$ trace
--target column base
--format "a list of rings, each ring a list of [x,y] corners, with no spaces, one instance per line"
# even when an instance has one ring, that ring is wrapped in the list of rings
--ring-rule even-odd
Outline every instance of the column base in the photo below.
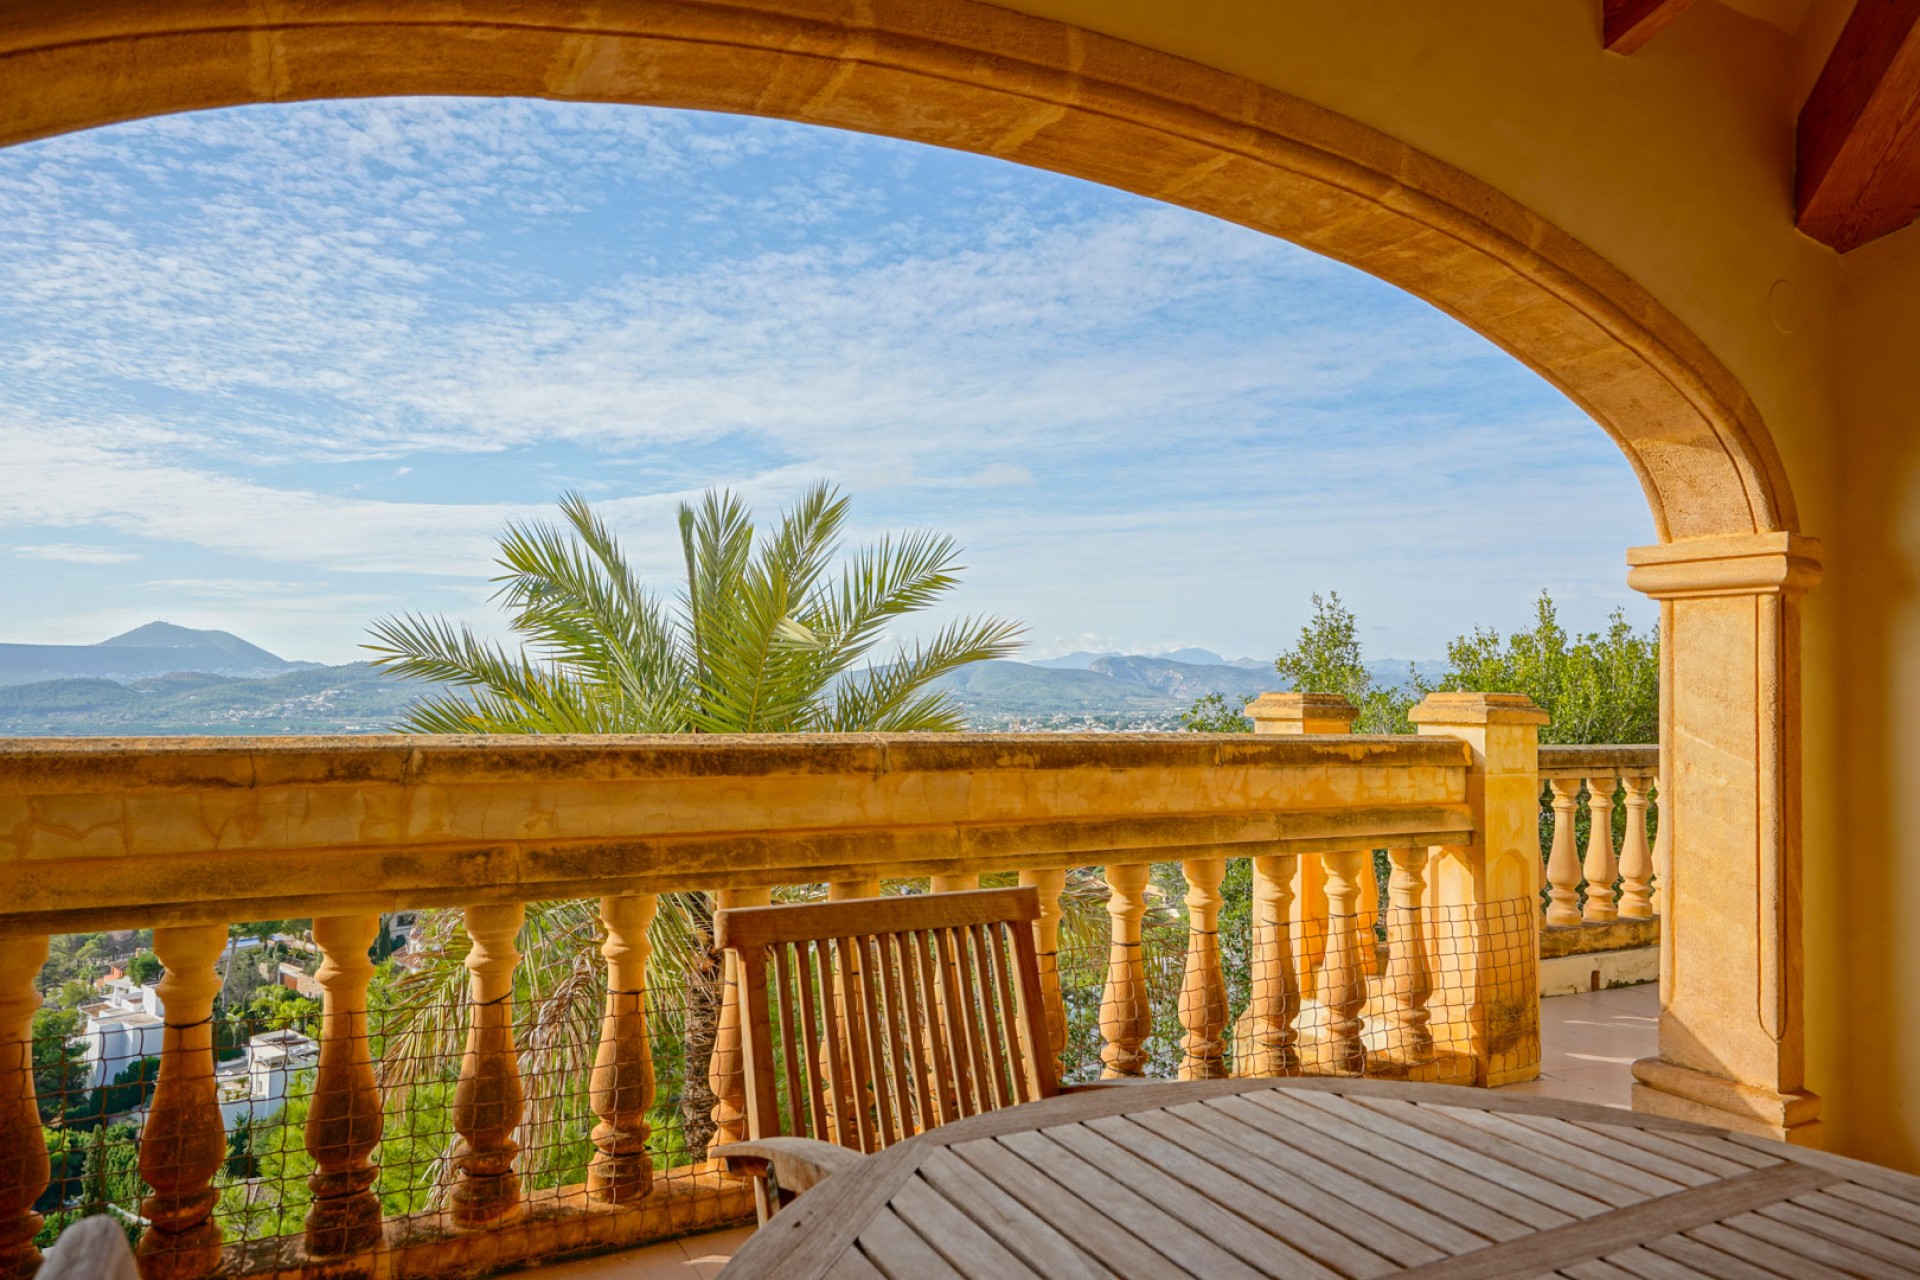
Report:
[[[1689,1121],[1712,1127],[1775,1139],[1797,1145],[1817,1146],[1821,1143],[1820,1097],[1810,1092],[1785,1093],[1754,1087],[1654,1057],[1633,1062],[1632,1109],[1639,1113]]]

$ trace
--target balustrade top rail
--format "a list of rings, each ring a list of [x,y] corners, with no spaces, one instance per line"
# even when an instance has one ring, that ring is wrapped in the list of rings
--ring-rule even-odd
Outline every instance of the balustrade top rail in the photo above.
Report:
[[[1659,748],[1657,744],[1604,744],[1600,745],[1543,745],[1538,748],[1539,774],[1542,780],[1626,775],[1653,776],[1658,774]]]
[[[939,873],[959,861],[973,871],[1209,857],[1351,849],[1358,839],[1386,844],[1465,844],[1474,825],[1466,800],[1469,747],[1449,737],[1196,735],[927,734],[766,736],[39,739],[0,740],[0,935],[230,920],[239,901],[250,918],[309,916],[437,905]]]

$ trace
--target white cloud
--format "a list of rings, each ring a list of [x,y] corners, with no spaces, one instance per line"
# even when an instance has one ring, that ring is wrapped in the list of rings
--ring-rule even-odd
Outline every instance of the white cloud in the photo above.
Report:
[[[22,558],[82,564],[108,565],[133,562],[141,558],[135,553],[99,545],[69,543],[49,543],[45,544],[22,544],[12,547],[12,554]]]

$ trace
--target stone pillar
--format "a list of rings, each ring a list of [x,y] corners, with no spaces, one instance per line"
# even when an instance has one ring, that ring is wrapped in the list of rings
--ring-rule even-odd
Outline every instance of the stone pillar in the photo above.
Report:
[[[470,1030],[455,1092],[452,1122],[461,1139],[454,1162],[459,1172],[451,1198],[453,1222],[463,1227],[480,1227],[517,1218],[524,1207],[514,1163],[520,1148],[514,1134],[522,1118],[524,1101],[512,1027],[514,969],[519,957],[514,941],[524,919],[524,907],[519,903],[471,905],[464,910],[471,947],[464,963],[470,974]]]
[[[1298,854],[1255,855],[1252,882],[1252,937],[1250,941],[1250,990],[1248,1004],[1234,1031],[1234,1074],[1245,1077],[1293,1076],[1300,1074],[1297,1021],[1301,1000],[1291,938],[1293,885],[1297,878]]]
[[[1820,544],[1796,534],[1772,532],[1682,540],[1629,551],[1629,585],[1661,602],[1663,647],[1659,856],[1663,967],[1660,1055],[1635,1063],[1634,1109],[1799,1142],[1813,1141],[1821,1102],[1805,1088],[1801,936],[1799,597],[1820,579]]]
[[[370,1251],[382,1238],[382,1206],[370,1189],[380,1169],[371,1157],[383,1133],[382,1101],[373,1070],[368,1043],[367,987],[375,969],[368,954],[381,925],[377,915],[314,918],[312,934],[325,956],[316,976],[324,994],[319,1062],[303,1140],[317,1170],[308,1179],[313,1198],[304,1224],[308,1256],[333,1260]]]
[[[1103,1064],[1102,1079],[1141,1075],[1147,1058],[1142,1047],[1151,1030],[1151,1013],[1142,948],[1142,926],[1150,864],[1108,864],[1103,873],[1110,892],[1107,908],[1111,923],[1109,964],[1099,1014],[1103,1044],[1100,1054]]]
[[[33,1241],[44,1220],[32,1207],[46,1188],[51,1172],[39,1115],[33,1075],[32,1017],[42,1003],[33,983],[49,954],[49,940],[44,934],[0,938],[0,1280],[23,1280],[38,1271],[42,1256]]]
[[[1178,1077],[1183,1080],[1220,1078],[1227,1075],[1222,1039],[1227,1020],[1227,996],[1217,937],[1218,912],[1222,903],[1221,887],[1226,867],[1225,859],[1195,859],[1183,861],[1183,870],[1188,886],[1185,901],[1189,911],[1189,931],[1183,981],[1177,1008],[1184,1033]]]
[[[151,1222],[138,1247],[142,1280],[192,1280],[212,1274],[221,1263],[221,1233],[211,1214],[219,1196],[211,1184],[228,1151],[216,1090],[212,1006],[221,982],[215,965],[229,935],[224,924],[155,928],[154,951],[166,970],[156,989],[166,1011],[160,1066],[139,1150],[139,1170],[153,1192],[144,1199],[141,1212]]]
[[[1065,885],[1065,870],[1042,869],[1021,871],[1018,878],[1021,885],[1035,888],[1039,897],[1040,915],[1033,925],[1036,943],[1036,958],[1047,1019],[1049,1046],[1057,1061],[1066,1048],[1066,1023],[1058,970],[1059,929],[1062,912],[1060,901]]]
[[[1439,962],[1440,1014],[1433,1025],[1434,1038],[1451,1052],[1472,1056],[1477,1083],[1488,1087],[1537,1078],[1540,1063],[1538,978],[1541,871],[1538,830],[1538,729],[1549,717],[1522,694],[1433,693],[1409,713],[1420,735],[1458,737],[1472,749],[1465,799],[1473,814],[1475,837],[1469,846],[1431,849],[1428,900],[1434,904],[1432,933]]]
[[[656,1089],[646,1008],[646,971],[651,952],[649,930],[658,909],[654,893],[603,896],[599,912],[607,934],[601,950],[607,964],[607,995],[598,1047],[589,1085],[590,1103],[599,1121],[590,1134],[596,1149],[588,1170],[588,1195],[604,1203],[624,1203],[644,1197],[652,1190],[653,1166],[647,1147],[650,1130],[647,1115],[654,1101]]]
[[[723,955],[723,992],[709,1068],[709,1087],[716,1100],[711,1113],[716,1129],[709,1146],[718,1146],[747,1140],[747,1096],[742,1034],[738,964],[731,950]],[[768,905],[771,890],[763,889],[723,889],[715,896],[718,909]],[[877,880],[868,894],[865,882],[856,882],[846,890],[845,897],[864,897],[878,894]],[[839,897],[833,891],[841,886],[830,885],[830,897]],[[832,995],[838,1005],[842,999],[837,992]],[[841,1025],[846,1026],[842,1007]]]
[[[1306,857],[1296,863],[1290,905],[1291,917],[1290,932],[1297,998],[1304,1000],[1316,995],[1318,972],[1326,961],[1328,912],[1325,867],[1318,857]],[[1247,706],[1244,713],[1253,722],[1255,734],[1306,735],[1348,735],[1361,712],[1340,693],[1263,693]],[[1372,929],[1375,911],[1370,904],[1363,904],[1363,919],[1357,923],[1363,931]],[[1363,967],[1368,963],[1368,956],[1362,956]]]

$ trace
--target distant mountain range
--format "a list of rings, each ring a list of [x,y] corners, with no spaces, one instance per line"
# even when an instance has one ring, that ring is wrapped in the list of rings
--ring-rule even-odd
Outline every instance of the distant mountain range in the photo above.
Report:
[[[269,677],[320,664],[286,661],[227,632],[190,629],[163,622],[154,622],[92,645],[0,644],[0,687],[81,676],[120,681],[185,671],[246,678]]]
[[[364,663],[334,666],[288,661],[228,633],[153,623],[93,646],[0,645],[0,736],[41,736],[376,733],[390,730],[423,691],[421,684],[399,680]],[[941,682],[978,728],[1174,728],[1180,712],[1210,692],[1239,698],[1286,687],[1269,662],[1223,659],[1209,650],[1185,649],[1158,656],[1079,653],[1029,663],[1001,661],[975,663]],[[1446,664],[1387,660],[1369,665],[1377,683],[1404,684],[1412,665],[1427,679],[1438,678]]]

